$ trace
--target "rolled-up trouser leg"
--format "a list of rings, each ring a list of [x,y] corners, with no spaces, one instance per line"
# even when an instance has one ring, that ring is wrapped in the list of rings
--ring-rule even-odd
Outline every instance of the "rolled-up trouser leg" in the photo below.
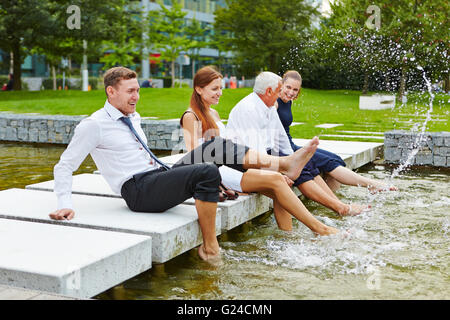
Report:
[[[218,166],[225,165],[239,171],[244,172],[247,170],[243,168],[243,161],[245,156],[249,149],[249,147],[235,143],[230,140],[224,139],[220,137],[216,137],[206,142],[188,153],[173,166],[174,167],[190,164],[203,163],[213,163]]]

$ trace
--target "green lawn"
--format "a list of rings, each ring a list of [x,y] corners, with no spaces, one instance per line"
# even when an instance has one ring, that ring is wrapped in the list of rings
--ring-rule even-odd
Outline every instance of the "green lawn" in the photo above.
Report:
[[[394,129],[404,129],[408,130],[414,127],[421,128],[429,106],[429,94],[410,96],[408,104],[402,106],[399,102],[394,110],[383,110],[379,111],[359,110],[358,106],[360,92],[345,90],[324,90],[302,89],[302,95],[293,105],[294,121],[305,123],[291,128],[292,136],[298,138],[310,138],[316,135],[332,134],[347,135],[366,135],[361,133],[345,133],[341,131],[382,132]],[[77,115],[88,115],[103,106],[105,99],[105,94],[102,89],[88,92],[74,91],[7,92],[0,92],[0,111],[19,113],[31,113]],[[145,117],[157,117],[161,119],[178,119],[188,106],[192,89],[187,88],[177,89],[141,89],[141,96],[138,106],[138,112]],[[437,95],[433,104],[432,120],[428,122],[427,131],[450,131],[448,120],[450,116],[449,95]],[[244,89],[224,90],[220,103],[216,108],[223,119],[227,119],[230,111],[237,102],[252,91],[249,87]],[[330,129],[315,128],[315,124],[334,123],[344,125]],[[342,140],[379,141],[374,139],[323,137],[322,139]]]

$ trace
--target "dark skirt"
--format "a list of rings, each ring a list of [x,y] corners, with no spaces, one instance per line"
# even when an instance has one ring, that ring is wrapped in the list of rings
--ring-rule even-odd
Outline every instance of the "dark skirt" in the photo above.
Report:
[[[315,165],[314,161],[311,159],[304,167],[300,175],[297,179],[294,180],[294,182],[293,186],[298,186],[308,181],[313,180],[316,176],[320,174],[319,170]],[[288,156],[279,151],[279,154],[275,154],[270,151],[269,149],[268,154],[280,156]]]
[[[346,165],[342,158],[334,153],[318,148],[310,161],[314,162],[314,165],[322,174],[331,172],[338,167],[341,166],[345,167]],[[300,149],[300,147],[291,142],[291,145],[294,151]]]

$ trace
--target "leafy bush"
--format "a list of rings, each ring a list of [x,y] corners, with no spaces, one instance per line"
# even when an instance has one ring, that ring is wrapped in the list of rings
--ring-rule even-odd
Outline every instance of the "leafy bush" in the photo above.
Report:
[[[163,87],[166,88],[170,88],[172,85],[172,78],[170,77],[156,77],[153,79],[162,79],[163,81]]]

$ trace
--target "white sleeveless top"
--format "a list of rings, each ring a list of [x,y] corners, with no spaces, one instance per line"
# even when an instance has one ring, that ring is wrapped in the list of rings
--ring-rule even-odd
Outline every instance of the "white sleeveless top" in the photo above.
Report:
[[[235,191],[242,192],[241,182],[243,174],[241,171],[236,170],[224,165],[219,167],[219,171],[222,179],[222,184],[226,187]],[[225,139],[226,137],[226,128],[224,124],[219,120],[215,122],[218,127],[219,131],[221,137]],[[202,137],[198,139],[199,146],[204,143],[204,138]],[[190,112],[194,113],[191,110]]]

